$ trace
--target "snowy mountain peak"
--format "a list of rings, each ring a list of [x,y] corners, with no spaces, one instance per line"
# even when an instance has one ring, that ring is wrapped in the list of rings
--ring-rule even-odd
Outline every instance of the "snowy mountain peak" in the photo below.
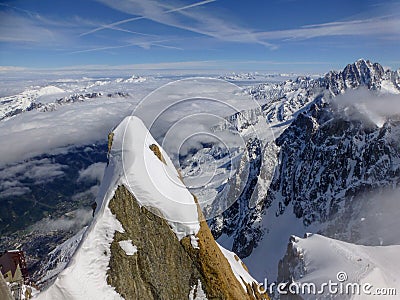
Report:
[[[109,167],[114,174],[108,174],[108,170],[106,170],[105,181],[109,175],[120,184],[123,184],[136,198],[140,205],[153,207],[160,211],[161,216],[167,220],[179,239],[189,234],[196,234],[199,228],[197,208],[192,195],[181,181],[178,173],[169,157],[151,135],[141,120],[136,117],[132,116],[124,119],[113,132],[112,147],[109,154],[110,158]],[[154,149],[158,149],[163,159],[159,159],[155,153]],[[112,184],[107,190],[113,189]],[[103,201],[103,199],[98,199],[98,201]],[[113,182],[113,186],[117,185]]]
[[[202,295],[211,299],[268,299],[267,295],[260,295],[256,288],[257,283],[250,275],[241,261],[234,258],[234,254],[220,247],[214,240],[194,197],[181,182],[178,173],[168,156],[152,137],[141,120],[136,117],[126,117],[109,135],[109,160],[97,198],[97,211],[91,224],[84,234],[80,243],[68,266],[58,276],[53,285],[38,295],[39,299],[187,299],[192,295]]]
[[[124,81],[124,82],[129,83],[139,83],[143,82],[147,80],[145,77],[143,77],[136,75],[132,75],[132,76]]]
[[[376,63],[372,63],[368,60],[360,59],[355,62],[355,63],[347,65],[342,72],[342,77],[345,81],[347,87],[351,87],[353,88],[362,85],[368,86],[370,88],[380,80],[384,74],[384,69],[380,64]]]

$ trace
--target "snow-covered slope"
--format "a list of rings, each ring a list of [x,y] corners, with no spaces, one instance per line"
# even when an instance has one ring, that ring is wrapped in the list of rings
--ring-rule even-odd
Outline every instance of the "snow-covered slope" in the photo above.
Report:
[[[39,99],[50,95],[56,97],[65,93],[64,90],[55,86],[47,86],[43,87],[38,87],[27,90],[19,94],[0,98],[0,120],[15,115],[24,111],[28,110],[32,103]]]
[[[110,174],[112,184],[106,188],[108,191],[121,184],[128,188],[142,206],[149,206],[158,208],[163,216],[170,224],[179,239],[190,234],[197,234],[199,227],[197,208],[193,200],[193,197],[181,181],[178,173],[168,156],[161,148],[149,133],[141,120],[136,117],[127,117],[114,131],[114,136],[112,144],[112,149],[110,153],[110,165],[114,170],[114,174]],[[162,162],[150,149],[150,145],[156,145],[161,152]],[[105,177],[109,176],[106,172]]]
[[[315,284],[317,292],[309,293],[307,288],[303,294],[300,289],[300,294],[303,299],[344,299],[397,299],[400,291],[400,282],[398,278],[400,263],[398,257],[400,250],[400,245],[384,246],[365,246],[348,243],[322,236],[314,233],[303,238],[292,236],[285,258],[281,261],[278,282],[288,282],[292,280],[301,284],[310,283]],[[338,285],[330,290],[327,284],[331,281]],[[316,294],[321,290],[322,294]]]
[[[50,284],[54,281],[56,277],[66,266],[75,252],[87,228],[86,226],[79,231],[79,232],[63,243],[59,245],[53,250],[48,255],[46,263],[42,265],[39,273],[36,277],[41,278],[36,283],[36,285],[46,286]]]
[[[244,289],[246,289],[246,283],[248,284],[252,284],[253,282],[257,282],[249,273],[249,272],[247,268],[238,256],[234,253],[230,251],[219,245],[218,245],[222,253],[228,261],[236,278],[241,284]]]

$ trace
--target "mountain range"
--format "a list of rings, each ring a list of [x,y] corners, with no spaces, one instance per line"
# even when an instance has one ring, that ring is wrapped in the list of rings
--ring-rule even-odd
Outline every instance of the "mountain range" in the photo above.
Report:
[[[399,236],[386,237],[396,226],[393,220],[386,224],[386,232],[373,230],[367,233],[365,229],[384,225],[388,205],[376,206],[373,214],[370,207],[379,197],[386,198],[387,193],[398,191],[400,168],[400,121],[398,113],[399,71],[384,70],[379,64],[359,59],[339,72],[330,72],[319,79],[303,78],[278,84],[262,84],[246,91],[258,99],[267,99],[267,103],[256,110],[239,113],[229,118],[229,125],[249,136],[246,149],[236,173],[217,195],[213,206],[206,209],[206,215],[217,216],[208,221],[218,242],[239,255],[248,265],[254,276],[261,281],[264,277],[274,281],[278,271],[277,262],[285,255],[288,237],[293,234],[302,236],[309,231],[348,242],[374,246],[399,244]],[[270,123],[272,133],[267,134],[259,129]],[[397,207],[392,217],[399,216]],[[223,124],[216,129],[228,128]]]

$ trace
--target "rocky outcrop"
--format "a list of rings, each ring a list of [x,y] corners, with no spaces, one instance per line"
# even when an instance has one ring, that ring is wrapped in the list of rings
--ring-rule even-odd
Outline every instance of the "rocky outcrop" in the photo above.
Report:
[[[253,245],[251,240],[256,240],[246,238],[249,236],[257,237],[258,240],[262,236],[262,232],[257,228],[249,226],[247,230],[252,231],[251,235],[243,235],[244,231],[234,232],[234,227],[239,227],[246,226],[249,222],[250,211],[254,210],[255,203],[252,203],[252,196],[255,191],[262,165],[262,150],[260,140],[256,139],[251,139],[247,142],[246,151],[240,163],[236,174],[225,187],[224,191],[214,200],[213,207],[208,207],[209,211],[207,211],[208,215],[217,216],[209,222],[214,235],[217,239],[224,233],[235,236],[232,250],[236,253],[240,253],[240,256],[244,257],[248,256],[251,252]]]
[[[294,278],[301,278],[306,272],[303,249],[297,247],[296,243],[299,239],[295,236],[291,236],[288,243],[287,250],[283,258],[279,261],[278,270],[278,275],[277,282],[288,282]],[[306,238],[307,236],[303,237]]]
[[[287,250],[284,257],[279,261],[278,268],[278,275],[277,282],[281,283],[285,283],[289,284],[293,282],[295,277],[297,279],[302,277],[306,273],[306,269],[304,259],[304,250],[298,247],[297,247],[296,243],[299,239],[295,236],[291,236],[288,243]],[[301,300],[303,299],[300,295],[294,294],[286,288],[284,289],[285,293],[281,293],[278,298],[281,300]]]
[[[125,187],[120,186],[116,191],[109,205],[112,212],[121,223],[125,231],[124,233],[116,232],[111,247],[111,256],[107,278],[108,284],[114,286],[119,294],[126,299],[178,299],[184,299],[188,297],[191,286],[196,285],[198,278],[204,283],[204,278],[196,268],[193,262],[169,227],[167,222],[151,212],[147,208],[139,206],[136,200]],[[133,255],[128,256],[118,243],[124,240],[131,240],[133,245],[137,246],[137,252]]]
[[[166,164],[165,159],[164,159],[162,154],[158,146],[154,144],[153,144],[149,146],[150,150],[152,150],[152,151],[157,157],[157,158],[165,164]]]
[[[200,293],[198,281],[202,283],[200,287],[209,299],[266,299],[266,295],[258,295],[255,282],[252,286],[244,281],[240,283],[233,273],[230,265],[215,242],[206,222],[202,219],[200,230],[197,235],[197,248],[193,247],[191,238],[187,237],[179,241],[165,220],[152,212],[153,208],[140,207],[136,199],[124,186],[119,186],[109,204],[112,212],[123,226],[124,232],[116,232],[111,246],[111,255],[107,280],[109,285],[113,286],[120,295],[126,299],[187,299],[193,287],[197,286],[196,293]],[[118,242],[129,240],[137,247],[137,252],[132,255],[127,255]],[[242,283],[246,285],[246,290],[242,288]]]

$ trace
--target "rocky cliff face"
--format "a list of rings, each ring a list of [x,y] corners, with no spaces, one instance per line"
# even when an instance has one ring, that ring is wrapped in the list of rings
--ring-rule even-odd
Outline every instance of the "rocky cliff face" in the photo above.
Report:
[[[281,163],[278,170],[279,174],[271,185],[271,190],[267,198],[267,202],[271,202],[277,199],[277,195],[283,196],[282,209],[277,213],[282,214],[289,203],[293,202],[293,211],[297,218],[301,218],[306,226],[316,221],[325,222],[340,209],[342,201],[349,200],[362,192],[385,186],[396,185],[400,178],[400,169],[398,164],[400,157],[400,153],[397,146],[390,137],[392,130],[398,130],[400,123],[392,119],[379,128],[374,124],[359,120],[349,120],[344,117],[337,116],[326,109],[318,111],[316,107],[310,114],[303,114],[297,118],[290,128],[275,141],[280,148],[280,159]],[[399,136],[394,139],[398,140]]]
[[[235,252],[240,249],[241,256],[244,253],[250,254],[255,242],[262,236],[262,231],[256,226],[247,227],[250,222],[251,213],[258,201],[252,196],[255,190],[262,166],[262,150],[260,140],[256,139],[251,139],[247,142],[246,151],[243,158],[240,163],[238,170],[239,170],[231,180],[228,188],[224,190],[225,193],[218,195],[212,207],[207,207],[206,214],[216,216],[210,223],[214,235],[217,239],[224,233],[230,235],[234,235],[234,238],[232,250]],[[235,228],[241,228],[246,227],[247,232],[251,232],[252,240],[247,240],[248,235],[243,235],[244,231],[235,231]]]
[[[274,98],[262,107],[263,112],[270,124],[276,127],[285,128],[271,141],[267,142],[263,139],[257,156],[261,162],[256,163],[257,159],[252,159],[252,149],[248,148],[235,177],[226,185],[231,192],[225,190],[217,196],[216,207],[220,206],[219,202],[228,202],[228,195],[233,195],[242,172],[247,169],[254,170],[257,164],[257,171],[246,173],[247,188],[244,196],[235,197],[238,201],[219,216],[208,222],[216,238],[227,234],[234,251],[242,258],[250,256],[263,239],[272,243],[278,242],[268,239],[271,232],[270,224],[277,223],[279,218],[285,215],[285,224],[289,223],[288,215],[293,219],[299,220],[304,228],[314,225],[314,229],[324,232],[326,225],[339,215],[346,213],[344,209],[355,197],[363,193],[380,188],[397,186],[400,182],[400,166],[399,136],[400,123],[397,117],[388,118],[382,127],[362,117],[361,113],[353,109],[342,110],[332,99],[347,90],[362,87],[381,93],[400,93],[399,72],[386,71],[378,64],[360,60],[348,66],[341,72],[331,72],[319,79],[300,78],[296,81],[292,81],[273,86],[264,85],[250,91],[255,97],[269,99]],[[329,230],[328,234],[344,234],[345,226],[336,226],[334,230]],[[231,121],[236,122],[239,118],[235,116]],[[251,121],[251,125],[259,123]]]

